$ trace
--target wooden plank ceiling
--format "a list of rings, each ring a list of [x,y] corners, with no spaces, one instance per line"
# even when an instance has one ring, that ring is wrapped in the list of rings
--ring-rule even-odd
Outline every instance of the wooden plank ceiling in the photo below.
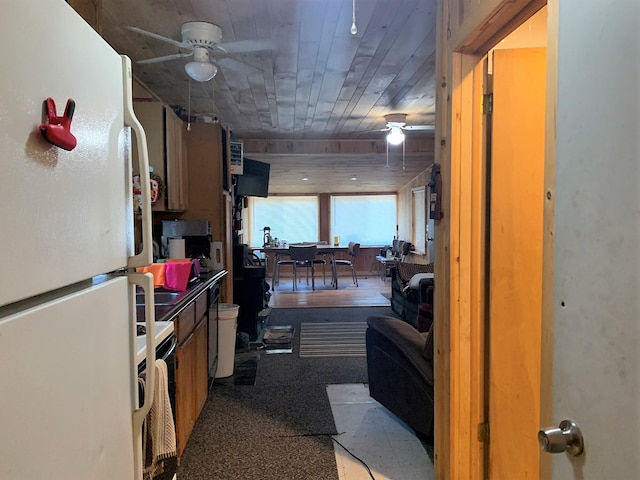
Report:
[[[433,163],[433,131],[406,131],[404,169],[401,147],[391,147],[387,168],[385,132],[375,131],[386,127],[385,114],[405,112],[408,125],[433,125],[435,116],[435,30],[436,0],[355,0],[357,35],[349,33],[352,20],[352,0],[135,0],[100,0],[97,29],[116,51],[130,56],[134,64],[134,75],[160,98],[183,116],[199,122],[217,119],[245,143],[245,156],[271,163],[270,193],[360,192],[397,191]],[[222,27],[222,43],[244,40],[269,40],[270,50],[232,55],[232,59],[215,56],[219,71],[212,81],[204,83],[190,81],[183,68],[190,58],[143,65],[135,61],[187,51],[173,45],[123,28],[133,26],[181,41],[181,24],[189,21],[207,21]]]

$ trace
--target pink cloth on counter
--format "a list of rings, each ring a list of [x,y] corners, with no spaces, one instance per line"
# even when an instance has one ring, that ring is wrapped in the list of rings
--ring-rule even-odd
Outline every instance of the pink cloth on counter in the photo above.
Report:
[[[182,291],[186,290],[191,275],[192,263],[190,262],[170,262],[165,264],[165,282],[164,287],[171,290]]]

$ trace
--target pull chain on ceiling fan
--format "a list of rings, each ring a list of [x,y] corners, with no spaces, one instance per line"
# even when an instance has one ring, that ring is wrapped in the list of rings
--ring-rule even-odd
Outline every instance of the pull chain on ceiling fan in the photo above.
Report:
[[[402,169],[405,170],[405,155],[406,149],[405,144],[406,143],[402,142]],[[386,163],[385,167],[389,167],[389,143],[392,143],[390,142],[386,142]],[[404,134],[403,137],[404,139]]]
[[[351,35],[356,35],[358,30],[357,29],[356,23],[355,6],[355,0],[352,0],[352,24],[350,30]]]
[[[187,125],[186,130],[190,132],[191,130],[191,78],[189,78],[188,81],[188,102],[187,121]]]

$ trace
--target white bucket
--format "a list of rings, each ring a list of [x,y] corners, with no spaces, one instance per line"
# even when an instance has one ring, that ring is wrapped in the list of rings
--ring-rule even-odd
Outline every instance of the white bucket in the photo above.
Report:
[[[217,319],[215,315],[215,309],[211,309],[210,316],[211,321],[210,328],[210,357],[211,355],[211,349],[217,347],[218,360],[217,367],[213,373],[210,369],[210,376],[217,378],[229,377],[233,374],[234,366],[236,337],[237,321],[239,309],[239,305],[233,304],[219,304]]]

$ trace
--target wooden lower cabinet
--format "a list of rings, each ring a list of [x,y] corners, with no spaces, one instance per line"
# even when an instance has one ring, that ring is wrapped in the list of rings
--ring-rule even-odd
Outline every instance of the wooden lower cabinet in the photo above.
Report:
[[[208,323],[207,308],[202,315],[202,303],[207,301],[206,292],[194,301],[195,308],[187,307],[176,319],[178,331],[183,331],[179,322],[187,325],[191,324],[194,329],[190,332],[184,332],[186,337],[177,347],[175,361],[176,395],[175,405],[177,452],[178,461],[181,458],[191,433],[207,398],[208,388],[208,374],[207,345]],[[191,315],[196,316],[197,311],[199,317],[193,322]]]
[[[186,444],[191,433],[197,417],[193,405],[192,396],[193,396],[191,387],[194,382],[195,372],[195,338],[193,333],[181,346],[177,348],[175,361],[176,381],[175,421],[176,426],[177,456],[179,460],[184,451]]]
[[[203,320],[194,332],[194,348],[196,360],[194,367],[195,370],[194,374],[193,393],[194,407],[199,415],[206,401],[208,392],[208,370],[207,353],[208,349],[207,338],[207,319]]]

